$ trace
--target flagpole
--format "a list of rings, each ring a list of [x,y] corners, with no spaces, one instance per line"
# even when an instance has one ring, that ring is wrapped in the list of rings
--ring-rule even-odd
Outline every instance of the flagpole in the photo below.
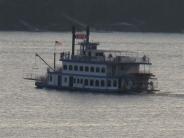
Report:
[[[54,72],[56,68],[56,43],[55,41],[54,50]]]

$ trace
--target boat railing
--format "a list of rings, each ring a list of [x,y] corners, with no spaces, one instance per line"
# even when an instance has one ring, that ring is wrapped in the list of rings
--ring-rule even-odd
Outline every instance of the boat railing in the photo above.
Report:
[[[72,57],[70,54],[70,52],[66,52],[60,53],[60,60],[66,60],[81,61],[102,62],[107,62],[124,63],[143,63],[147,64],[151,62],[150,61],[149,57],[145,56],[146,55],[140,56],[135,52],[129,52],[125,51],[115,52],[116,54],[109,53],[112,51],[107,51],[109,52],[107,55],[107,53],[101,56],[95,56],[83,55],[79,54],[75,55]]]
[[[104,61],[105,63],[105,58],[103,57],[95,57],[83,55],[76,55],[72,57],[70,56],[71,57],[67,56],[66,56],[59,60],[67,60],[80,61],[86,61],[97,62]]]
[[[61,52],[60,55],[60,61],[64,60],[71,59],[71,56],[69,51],[65,52]]]
[[[104,54],[106,61],[114,61],[122,63],[150,63],[150,61],[149,57],[148,57],[142,53],[138,52],[126,51],[108,50],[101,50],[105,53]]]
[[[144,55],[143,57],[137,57],[136,60],[137,63],[151,63],[150,58]]]
[[[145,56],[141,57],[137,57],[123,56],[117,56],[117,57],[110,59],[112,58],[107,58],[107,60],[112,61],[119,63],[144,63],[149,64],[150,63],[150,59],[149,58]]]

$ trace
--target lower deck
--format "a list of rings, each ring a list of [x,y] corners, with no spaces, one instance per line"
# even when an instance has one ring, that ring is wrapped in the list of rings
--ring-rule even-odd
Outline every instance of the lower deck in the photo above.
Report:
[[[119,83],[119,79],[117,78],[100,77],[86,76],[68,75],[64,75],[52,74],[53,75],[49,75],[47,83],[48,86],[53,87],[61,88],[80,89],[85,89],[102,90],[110,90],[115,91],[119,90],[120,86]]]
[[[60,89],[80,90],[84,90],[101,91],[105,92],[108,91],[113,91],[113,92],[117,91],[121,92],[128,91],[154,91],[155,84],[151,81],[149,80],[150,78],[145,76],[143,79],[141,75],[141,77],[139,75],[139,79],[142,78],[139,81],[138,78],[130,76],[113,77],[105,76],[100,76],[80,75],[65,74],[59,73],[49,73],[47,79],[46,83],[43,85],[46,87],[50,87]]]

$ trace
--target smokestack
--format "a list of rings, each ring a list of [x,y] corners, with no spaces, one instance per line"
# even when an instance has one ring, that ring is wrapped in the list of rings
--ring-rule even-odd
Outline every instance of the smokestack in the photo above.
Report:
[[[72,28],[72,59],[74,57],[75,51],[75,36],[76,30],[74,26]]]
[[[87,34],[86,39],[88,45],[89,41],[90,30],[89,26],[87,26],[86,31],[86,36]]]

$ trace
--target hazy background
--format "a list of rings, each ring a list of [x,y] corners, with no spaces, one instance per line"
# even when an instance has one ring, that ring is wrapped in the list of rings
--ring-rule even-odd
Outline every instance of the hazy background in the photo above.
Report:
[[[184,20],[183,16],[184,10],[184,0],[0,0],[0,30],[17,30],[40,31],[60,31],[69,30],[72,25],[85,25],[87,24],[93,27],[94,30],[123,31],[158,32],[183,32],[184,28]]]

